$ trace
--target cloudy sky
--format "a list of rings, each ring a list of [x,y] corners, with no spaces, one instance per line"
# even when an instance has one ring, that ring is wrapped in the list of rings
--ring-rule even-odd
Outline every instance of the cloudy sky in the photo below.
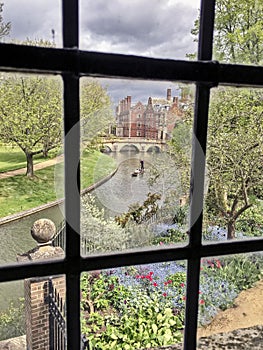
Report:
[[[200,6],[200,0],[80,0],[80,49],[95,51],[138,55],[150,57],[185,59],[187,53],[192,53],[196,51],[196,45],[190,32],[197,17]],[[57,47],[62,47],[61,10],[61,0],[1,0],[4,2],[3,15],[4,21],[11,21],[11,33],[5,41],[32,39],[33,40],[43,39],[55,42]],[[178,95],[177,84],[169,82],[144,82],[111,80],[101,82],[106,85],[114,103],[130,94],[134,103],[141,100],[144,104],[149,96],[165,97],[167,88],[172,88],[172,95]],[[52,30],[55,30],[55,37],[52,36]]]

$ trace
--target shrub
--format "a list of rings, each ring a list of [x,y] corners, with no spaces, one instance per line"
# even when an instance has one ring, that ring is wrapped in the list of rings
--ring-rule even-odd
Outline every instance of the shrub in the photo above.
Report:
[[[25,327],[24,304],[24,299],[20,298],[18,302],[18,303],[11,302],[9,306],[8,310],[0,313],[0,340],[8,339],[11,338],[19,336],[25,334]]]

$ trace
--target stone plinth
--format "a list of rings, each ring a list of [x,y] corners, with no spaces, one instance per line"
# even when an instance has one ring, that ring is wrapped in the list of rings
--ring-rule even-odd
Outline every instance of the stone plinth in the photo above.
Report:
[[[51,277],[53,286],[57,291],[62,299],[65,300],[65,276],[49,276],[47,277],[25,279],[24,283],[25,305],[26,331],[26,336],[27,350],[50,350],[49,339],[50,328],[49,321],[49,300],[48,281]],[[56,228],[54,223],[48,219],[40,219],[34,223],[31,229],[31,235],[37,241],[37,246],[33,249],[23,254],[17,255],[17,261],[22,262],[57,259],[60,259],[64,257],[64,252],[62,248],[52,246],[52,240],[56,233]]]

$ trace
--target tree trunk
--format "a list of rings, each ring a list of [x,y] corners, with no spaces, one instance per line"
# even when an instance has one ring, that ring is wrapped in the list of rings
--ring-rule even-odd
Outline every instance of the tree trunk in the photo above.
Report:
[[[228,222],[227,229],[227,239],[234,239],[235,237],[235,220],[231,220]]]
[[[31,177],[35,176],[34,175],[33,162],[33,154],[31,153],[26,153],[27,167],[26,176]]]

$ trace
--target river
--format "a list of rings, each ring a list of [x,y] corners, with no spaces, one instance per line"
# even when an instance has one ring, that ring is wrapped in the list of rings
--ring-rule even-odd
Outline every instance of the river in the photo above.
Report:
[[[108,215],[116,215],[126,211],[130,204],[137,202],[143,202],[146,197],[149,190],[147,183],[147,179],[151,165],[153,161],[153,157],[157,157],[162,155],[147,153],[143,154],[132,151],[117,153],[112,153],[108,155],[114,157],[118,165],[118,170],[111,179],[92,192],[97,197],[97,203],[104,208]],[[35,241],[31,238],[30,230],[34,221],[40,218],[49,218],[57,224],[64,218],[58,206],[54,207],[21,219],[0,226],[0,261],[1,265],[15,262],[17,254],[26,252],[36,246]],[[0,311],[7,309],[11,301],[23,296],[23,281],[16,281],[0,284]],[[139,168],[141,159],[145,160],[144,161],[145,172],[142,176],[132,177],[131,174],[136,168]]]

